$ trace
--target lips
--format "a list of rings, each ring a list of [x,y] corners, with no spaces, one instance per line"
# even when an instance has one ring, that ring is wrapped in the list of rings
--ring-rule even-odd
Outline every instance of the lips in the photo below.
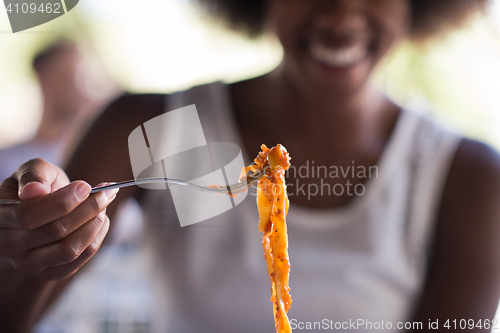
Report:
[[[368,50],[368,46],[362,42],[357,42],[352,44],[340,46],[331,46],[321,42],[322,41],[313,41],[309,46],[309,54],[315,61],[333,68],[345,68],[353,66],[359,63],[367,56]]]

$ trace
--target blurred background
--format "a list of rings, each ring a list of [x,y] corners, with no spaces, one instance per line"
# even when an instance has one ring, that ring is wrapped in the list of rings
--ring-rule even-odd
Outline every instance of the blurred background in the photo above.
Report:
[[[150,0],[146,1],[110,0],[83,0],[72,10],[54,21],[13,35],[4,6],[0,6],[0,149],[15,146],[40,136],[39,125],[43,122],[44,90],[40,88],[40,75],[33,67],[33,57],[60,39],[76,44],[79,56],[72,68],[74,75],[72,83],[86,102],[70,131],[64,135],[64,149],[69,150],[79,134],[107,103],[123,91],[138,92],[171,92],[214,80],[234,81],[262,74],[276,66],[281,58],[281,50],[275,41],[267,37],[250,41],[239,35],[225,30],[219,23],[212,21],[187,0]],[[490,12],[474,20],[464,29],[423,46],[402,45],[378,71],[376,83],[401,105],[433,106],[434,113],[462,132],[500,148],[500,2],[492,1]],[[115,236],[115,241],[92,263],[93,267],[85,273],[37,328],[38,332],[149,332],[155,329],[148,315],[151,309],[151,292],[148,288],[147,257],[139,247],[141,211],[134,202],[123,208],[127,222]]]
[[[109,0],[105,1],[85,0],[64,16],[43,25],[15,34],[11,33],[6,11],[0,7],[0,148],[25,140],[33,135],[40,120],[41,101],[35,76],[30,64],[33,57],[38,51],[59,38],[64,37],[76,40],[86,60],[87,72],[92,71],[94,82],[79,82],[87,94],[98,99],[109,97],[109,91],[102,89],[113,81],[116,88],[134,92],[170,92],[213,80],[233,81],[263,73],[274,67],[280,61],[281,51],[274,41],[266,38],[250,41],[235,33],[229,32],[196,9],[189,0],[150,0],[146,2]],[[460,31],[422,47],[402,46],[380,71],[378,83],[396,100],[402,104],[427,101],[435,106],[435,111],[470,135],[500,147],[500,131],[498,131],[500,99],[496,90],[500,83],[500,3],[493,1],[488,16],[479,18]]]

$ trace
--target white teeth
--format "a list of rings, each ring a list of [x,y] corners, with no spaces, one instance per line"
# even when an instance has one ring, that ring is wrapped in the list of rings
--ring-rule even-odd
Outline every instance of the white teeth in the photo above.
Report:
[[[351,66],[357,63],[363,59],[366,55],[367,51],[366,47],[362,44],[358,43],[347,47],[337,48],[330,47],[318,42],[316,42],[311,45],[310,49],[310,53],[313,58],[317,61],[326,65],[333,67],[341,67],[343,68]]]

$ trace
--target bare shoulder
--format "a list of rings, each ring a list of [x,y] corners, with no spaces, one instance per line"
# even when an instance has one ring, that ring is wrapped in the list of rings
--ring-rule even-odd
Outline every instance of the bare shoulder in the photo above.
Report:
[[[438,319],[442,322],[455,319],[492,320],[497,307],[500,294],[500,215],[500,155],[492,148],[482,143],[465,138],[461,143],[451,166],[443,195],[434,235],[433,246],[428,267],[426,285],[416,316],[419,320]],[[477,327],[473,332],[480,331]]]
[[[464,139],[461,143],[457,151],[450,173],[450,179],[454,173],[461,178],[451,180],[453,181],[447,185],[460,184],[467,186],[479,185],[476,181],[485,181],[485,186],[492,181],[500,181],[500,154],[493,148],[481,142],[469,139]]]
[[[471,228],[480,232],[480,229],[489,225],[494,226],[499,225],[500,211],[500,154],[488,145],[471,139],[464,139],[458,149],[450,170],[443,197],[440,214],[440,221],[443,219],[447,220],[451,219],[455,221],[449,224],[441,223],[445,230],[451,232],[450,228],[454,230],[462,224],[466,227]]]

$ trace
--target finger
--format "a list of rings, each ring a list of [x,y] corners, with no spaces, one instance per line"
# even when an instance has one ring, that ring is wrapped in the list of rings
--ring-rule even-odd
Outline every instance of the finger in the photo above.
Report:
[[[96,237],[77,259],[69,263],[57,266],[49,267],[42,271],[41,276],[49,280],[59,280],[64,279],[74,274],[87,262],[96,254],[102,244],[106,235],[109,230],[110,222],[106,215],[106,220],[104,225]]]
[[[30,250],[23,257],[21,261],[21,265],[31,270],[35,270],[41,272],[48,267],[59,266],[72,262],[81,256],[85,249],[92,243],[106,223],[108,219],[105,214],[100,214],[83,225],[68,237],[60,241]]]
[[[33,200],[24,201],[16,205],[0,206],[0,228],[9,228],[29,230],[35,229],[70,213],[89,196],[91,189],[90,185],[82,181],[76,181],[62,188],[55,192]]]
[[[17,180],[13,177],[12,176],[2,181],[0,185],[0,198],[3,199],[19,200],[18,193],[18,184]]]
[[[63,185],[70,183],[63,171],[59,168],[49,163],[42,159],[33,159],[20,166],[13,175],[13,178],[18,181],[18,195],[21,200],[27,200],[37,198],[52,192],[54,190],[59,188]]]
[[[22,252],[63,239],[79,228],[86,222],[95,217],[100,213],[105,214],[107,206],[115,199],[117,190],[109,190],[94,194],[72,212],[63,217],[34,230],[8,229],[0,229],[0,256],[12,258]]]
[[[22,236],[20,230],[8,229],[0,229],[0,257],[7,257],[9,258],[20,252],[16,248],[17,242]]]
[[[75,209],[74,211],[56,220],[31,231],[22,231],[20,237],[18,237],[18,245],[23,251],[44,245],[64,239],[88,221],[100,214],[105,214],[107,206],[113,201],[116,196],[117,190],[110,190],[97,193],[92,195]]]

